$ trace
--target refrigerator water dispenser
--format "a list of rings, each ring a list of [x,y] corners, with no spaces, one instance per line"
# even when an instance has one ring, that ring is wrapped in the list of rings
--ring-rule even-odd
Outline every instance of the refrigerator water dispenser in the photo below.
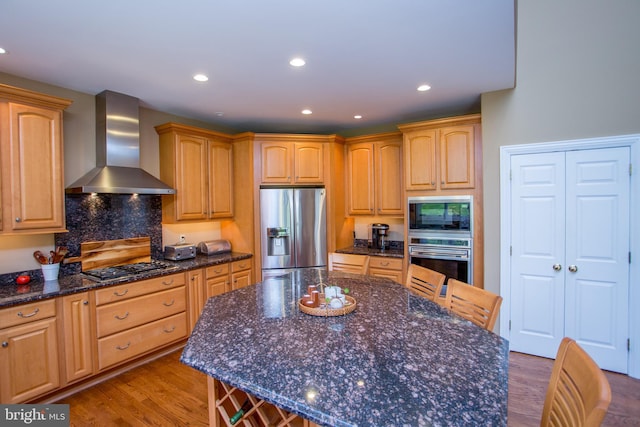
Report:
[[[268,246],[268,256],[286,256],[290,255],[289,234],[288,228],[267,228]]]

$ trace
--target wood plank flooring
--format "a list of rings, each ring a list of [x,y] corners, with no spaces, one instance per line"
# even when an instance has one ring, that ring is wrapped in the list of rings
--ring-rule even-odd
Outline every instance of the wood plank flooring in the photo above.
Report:
[[[180,350],[57,402],[70,404],[70,426],[208,426],[206,375],[179,363]],[[510,426],[517,427],[538,426],[553,360],[511,352],[510,356],[508,417]],[[606,372],[612,390],[613,398],[603,426],[640,426],[640,381],[624,375]]]

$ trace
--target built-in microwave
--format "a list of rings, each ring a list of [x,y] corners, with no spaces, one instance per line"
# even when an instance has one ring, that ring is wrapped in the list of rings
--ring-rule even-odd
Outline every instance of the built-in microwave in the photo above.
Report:
[[[469,195],[463,195],[461,196],[434,196],[412,197],[408,197],[408,211],[409,233],[414,232],[449,233],[462,234],[472,236],[473,218],[473,196]]]

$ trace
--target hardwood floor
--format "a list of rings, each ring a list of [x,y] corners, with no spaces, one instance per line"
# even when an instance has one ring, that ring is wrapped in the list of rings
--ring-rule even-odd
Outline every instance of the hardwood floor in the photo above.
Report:
[[[150,363],[132,370],[58,402],[70,404],[71,426],[208,426],[206,375],[180,363],[179,358],[181,351],[177,351]],[[508,425],[515,427],[538,426],[547,385],[551,371],[553,360],[511,352],[510,357],[509,382]],[[611,386],[613,397],[603,426],[640,426],[640,381],[621,374],[605,372]]]

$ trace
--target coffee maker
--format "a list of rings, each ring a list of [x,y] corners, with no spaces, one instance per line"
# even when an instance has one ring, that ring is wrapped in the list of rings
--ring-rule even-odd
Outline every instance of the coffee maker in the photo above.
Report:
[[[378,249],[383,250],[389,247],[388,237],[389,231],[389,225],[380,223],[374,223],[369,225],[369,237],[370,244],[372,249]]]

